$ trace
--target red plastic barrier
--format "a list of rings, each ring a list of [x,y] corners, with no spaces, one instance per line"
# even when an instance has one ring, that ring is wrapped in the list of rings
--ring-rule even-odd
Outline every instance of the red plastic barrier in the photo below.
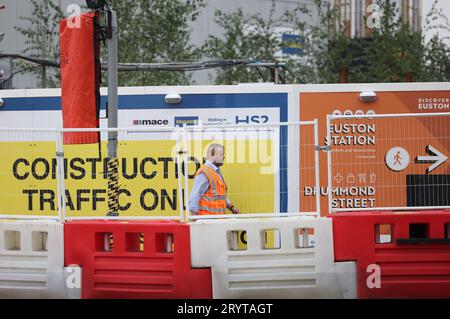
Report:
[[[82,269],[82,298],[124,298],[128,299],[141,298],[184,298],[200,298],[205,299],[212,298],[211,269],[191,269],[190,240],[189,225],[170,221],[72,221],[66,223],[64,228],[65,246],[65,265],[80,265]]]
[[[450,210],[445,211],[395,212],[363,212],[341,213],[330,216],[333,220],[333,229],[335,261],[357,261],[358,293],[358,298],[450,298]],[[371,268],[373,264],[379,265],[380,287],[376,286],[376,268]],[[388,240],[389,227],[391,231],[390,242],[386,243],[379,243]]]

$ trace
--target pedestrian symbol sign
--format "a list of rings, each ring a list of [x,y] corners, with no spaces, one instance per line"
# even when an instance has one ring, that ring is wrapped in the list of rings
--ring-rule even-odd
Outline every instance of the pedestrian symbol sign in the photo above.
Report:
[[[385,160],[386,164],[389,168],[390,169],[397,172],[404,170],[409,164],[410,160],[410,158],[409,154],[407,150],[401,147],[393,147],[386,153]]]

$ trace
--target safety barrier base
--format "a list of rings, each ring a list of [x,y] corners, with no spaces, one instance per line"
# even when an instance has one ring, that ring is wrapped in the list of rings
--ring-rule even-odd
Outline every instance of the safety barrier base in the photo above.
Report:
[[[335,255],[336,261],[356,261],[358,277],[358,298],[450,298],[450,210],[435,210],[429,211],[395,212],[355,212],[341,213],[332,215]]]
[[[278,218],[235,220],[202,220],[191,223],[192,264],[196,267],[211,267],[213,280],[213,298],[219,298],[335,298],[354,298],[356,294],[356,267],[351,263],[334,263],[333,248],[332,223],[330,219],[307,217],[284,217]],[[246,238],[241,238],[244,233]]]
[[[33,221],[15,220],[9,220],[0,222],[0,298],[15,299],[29,299],[66,298],[66,290],[63,263],[64,259],[63,242],[63,225],[55,221],[37,220]]]
[[[65,266],[76,265],[81,266],[82,272],[81,298],[124,298],[128,299],[141,298],[149,299],[154,298],[205,298],[212,298],[211,273],[210,269],[191,269],[189,225],[171,221],[72,221],[65,224]]]

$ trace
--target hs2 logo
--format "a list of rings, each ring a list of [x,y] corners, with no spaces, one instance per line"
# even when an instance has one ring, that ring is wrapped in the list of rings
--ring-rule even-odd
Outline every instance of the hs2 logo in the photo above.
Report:
[[[266,115],[252,115],[250,116],[249,115],[242,117],[236,116],[236,124],[243,123],[249,124],[252,123],[258,123],[256,124],[262,123],[266,123],[269,121],[269,117]]]

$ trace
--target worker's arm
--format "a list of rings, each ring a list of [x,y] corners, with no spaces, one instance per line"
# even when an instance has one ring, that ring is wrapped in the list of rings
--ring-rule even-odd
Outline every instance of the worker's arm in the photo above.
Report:
[[[228,209],[234,214],[239,214],[240,212],[240,210],[232,204],[230,200],[229,200],[227,196],[226,200],[226,204],[227,208]]]
[[[203,173],[198,175],[194,178],[193,188],[190,194],[189,205],[189,209],[191,214],[197,214],[198,212],[198,206],[200,198],[203,194],[205,194],[209,186],[209,182],[205,175]]]

